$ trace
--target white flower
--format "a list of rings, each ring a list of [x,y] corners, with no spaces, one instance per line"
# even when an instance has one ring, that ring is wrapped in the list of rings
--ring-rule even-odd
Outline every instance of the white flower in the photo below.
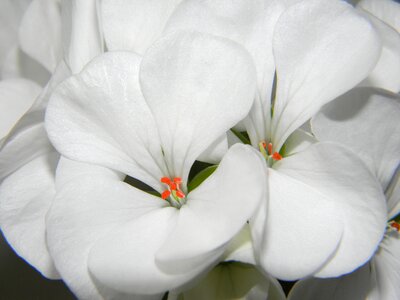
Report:
[[[76,27],[72,28],[71,24],[64,24],[64,28],[68,33],[70,38],[65,43],[67,65],[62,59],[61,22],[60,1],[35,0],[30,3],[22,19],[19,31],[19,43],[10,49],[3,70],[3,77],[26,77],[5,79],[0,82],[0,100],[2,107],[0,121],[0,182],[0,223],[2,231],[8,242],[18,254],[48,278],[59,278],[47,248],[45,228],[45,216],[55,195],[54,177],[59,155],[51,145],[44,128],[44,112],[50,95],[56,86],[71,73],[70,67],[75,70],[82,67],[91,57],[102,50],[99,40],[94,38],[88,40],[82,46],[82,38],[88,31],[92,35],[97,23],[87,25],[81,16],[89,16],[97,11],[94,7],[90,7],[95,1],[76,2],[70,1],[64,3],[64,20],[74,19],[73,23]],[[79,13],[70,8],[77,8]],[[40,36],[40,46],[37,40]],[[90,42],[95,39],[98,43]],[[23,53],[20,48],[28,54]],[[37,82],[42,83],[41,87]]]
[[[53,95],[47,111],[46,126],[53,144],[66,157],[90,164],[67,162],[59,166],[57,177],[57,196],[47,219],[48,244],[58,270],[71,289],[81,298],[97,298],[113,291],[131,294],[158,294],[182,286],[216,263],[231,239],[254,213],[265,194],[265,166],[261,165],[262,157],[250,147],[239,145],[228,152],[214,174],[193,191],[187,189],[189,171],[196,158],[221,135],[247,114],[253,101],[255,72],[250,57],[240,46],[230,41],[192,32],[169,35],[151,47],[142,60],[137,54],[126,52],[109,53],[95,59],[79,74],[62,83]],[[123,183],[125,174],[140,180],[158,191],[165,200],[154,196]],[[101,283],[97,287],[92,278]]]
[[[348,273],[368,260],[382,237],[385,226],[385,205],[382,191],[359,158],[344,148],[330,143],[319,143],[306,148],[311,137],[295,131],[325,104],[353,87],[366,77],[377,61],[381,48],[379,39],[372,26],[349,5],[340,1],[259,1],[241,3],[226,1],[187,1],[181,4],[170,18],[166,27],[166,32],[188,28],[226,37],[243,44],[252,55],[257,69],[257,92],[254,105],[245,123],[252,144],[264,154],[269,165],[269,202],[256,218],[251,222],[256,253],[259,261],[266,271],[279,278],[291,280],[314,274],[323,277]],[[279,153],[286,144],[291,144],[292,153]],[[276,74],[276,97],[271,100],[275,70]],[[294,144],[302,142],[301,149]]]
[[[356,88],[323,108],[320,113],[312,119],[313,131],[318,139],[334,141],[344,145],[359,155],[368,166],[382,186],[385,191],[388,208],[387,217],[388,223],[387,232],[377,251],[369,263],[349,275],[332,279],[310,279],[299,282],[291,293],[290,299],[336,299],[345,300],[355,299],[388,300],[400,298],[400,292],[398,284],[400,277],[400,228],[398,223],[392,223],[392,219],[399,215],[400,209],[399,167],[400,157],[400,126],[398,119],[400,112],[400,96],[383,91],[366,88]]]

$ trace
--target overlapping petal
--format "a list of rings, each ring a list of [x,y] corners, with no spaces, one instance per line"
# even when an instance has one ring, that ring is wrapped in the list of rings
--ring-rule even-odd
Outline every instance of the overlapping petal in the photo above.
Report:
[[[400,32],[400,21],[398,17],[400,13],[400,5],[398,2],[391,0],[361,0],[357,5],[357,7],[364,9],[394,28],[398,32]]]
[[[211,144],[238,122],[246,116],[252,104],[255,92],[255,70],[251,58],[245,50],[237,44],[229,40],[195,32],[183,31],[168,35],[150,48],[143,59],[140,72],[140,81],[143,93],[155,119],[160,136],[164,157],[170,172],[170,176],[179,176],[186,182],[189,171],[195,159]]]
[[[50,252],[63,279],[79,298],[86,299],[101,299],[104,293],[112,293],[112,291],[101,286],[97,286],[90,275],[88,269],[88,257],[91,249],[97,241],[118,226],[134,220],[151,211],[165,206],[166,202],[151,195],[138,190],[122,182],[120,174],[104,168],[70,161],[64,161],[57,171],[63,178],[63,184],[58,186],[57,195],[47,217],[47,239]],[[125,241],[130,243],[132,237]]]
[[[400,114],[400,96],[381,90],[369,88],[357,88],[340,97],[333,102],[326,105],[312,120],[312,129],[317,139],[324,141],[333,141],[344,145],[360,156],[368,166],[371,171],[379,180],[384,190],[387,188],[400,162],[400,125],[397,118]]]
[[[36,98],[41,93],[41,87],[34,82],[24,79],[10,79],[6,80],[2,80],[0,83],[0,139],[4,138],[27,110],[31,107]]]
[[[53,72],[62,58],[62,40],[60,4],[58,0],[33,0],[24,15],[19,30],[19,43],[23,51],[24,51],[43,65],[48,71]],[[40,43],[36,42],[39,37],[40,39]]]
[[[124,50],[133,51],[142,55],[146,52],[147,48],[160,36],[168,19],[176,7],[182,0],[103,0],[101,4],[102,23],[104,30],[104,36],[108,50]]]
[[[45,276],[49,278],[60,278],[55,268],[51,257],[47,249],[45,230],[45,216],[55,195],[55,187],[54,183],[55,169],[58,159],[58,154],[54,152],[48,155],[43,155],[36,158],[24,165],[15,172],[6,178],[2,183],[0,189],[0,222],[1,228],[8,242],[19,255],[36,268]]]
[[[280,16],[275,28],[273,46],[278,81],[272,123],[272,142],[276,150],[279,150],[289,135],[318,111],[320,107],[353,87],[366,77],[376,63],[380,54],[381,46],[379,38],[370,23],[356,12],[349,4],[339,1],[324,0],[322,5],[320,0],[304,1],[290,7]],[[314,21],[310,22],[304,22],[305,19]]]
[[[266,226],[264,231],[258,229],[259,225],[253,227],[255,242],[260,248],[257,252],[260,262],[264,268],[279,278],[293,280],[313,273],[320,277],[337,276],[351,271],[367,261],[371,257],[382,237],[386,223],[386,209],[383,191],[376,180],[357,156],[339,145],[331,143],[317,143],[298,153],[288,157],[276,163],[269,173],[269,182],[270,196],[267,214],[265,218]]]

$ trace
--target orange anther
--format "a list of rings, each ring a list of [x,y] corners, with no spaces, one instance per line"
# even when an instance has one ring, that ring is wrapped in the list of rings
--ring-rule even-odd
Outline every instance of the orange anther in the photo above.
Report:
[[[164,191],[161,195],[161,198],[165,200],[166,199],[170,196],[171,192],[168,190]]]
[[[400,224],[398,222],[392,221],[390,224],[390,226],[396,230],[396,231],[400,232]]]
[[[171,182],[169,185],[170,189],[173,190],[177,190],[177,185],[175,183]]]
[[[268,154],[271,155],[272,153],[272,143],[269,143],[268,146]]]
[[[278,161],[282,159],[282,156],[277,152],[276,152],[272,154],[272,157],[273,159]]]
[[[267,146],[265,142],[262,142],[262,147],[265,149]]]
[[[182,184],[182,179],[180,177],[176,177],[172,180],[178,185]]]
[[[162,177],[160,180],[161,183],[166,183],[164,184],[170,185],[171,184],[171,180],[167,177]]]
[[[185,196],[185,194],[179,190],[177,190],[176,193],[177,197],[182,198],[186,197]]]

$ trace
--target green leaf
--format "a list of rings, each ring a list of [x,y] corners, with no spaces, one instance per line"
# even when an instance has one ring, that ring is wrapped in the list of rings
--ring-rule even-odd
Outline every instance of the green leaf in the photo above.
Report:
[[[213,165],[206,168],[200,172],[189,182],[188,187],[188,191],[190,192],[194,190],[196,188],[205,180],[217,169],[218,165]]]
[[[233,128],[230,129],[235,136],[242,142],[245,144],[249,144],[249,145],[251,144],[249,139],[243,134],[237,130]]]

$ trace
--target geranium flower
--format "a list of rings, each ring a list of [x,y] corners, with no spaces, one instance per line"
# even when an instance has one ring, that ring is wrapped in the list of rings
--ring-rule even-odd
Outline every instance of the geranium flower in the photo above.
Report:
[[[3,71],[4,77],[25,76],[25,78],[4,79],[0,83],[0,99],[3,106],[0,127],[1,134],[0,147],[0,223],[2,232],[14,251],[45,276],[53,279],[60,278],[47,249],[45,226],[45,216],[55,195],[55,169],[58,163],[59,155],[50,143],[44,128],[44,111],[51,93],[60,82],[71,74],[71,69],[76,70],[82,67],[94,55],[102,51],[102,37],[92,36],[97,23],[87,23],[86,18],[96,13],[95,1],[70,1],[63,3],[64,21],[71,21],[75,27],[68,22],[64,24],[65,33],[65,52],[62,51],[61,30],[61,14],[59,1],[50,0],[42,1],[34,0],[30,4],[23,16],[19,30],[19,43],[9,51]],[[81,46],[81,40],[89,33],[92,37]],[[42,36],[40,47],[37,47],[37,36]],[[62,59],[63,53],[67,56],[66,62]],[[43,81],[42,85],[37,84]]]
[[[262,157],[250,147],[241,145],[233,147],[226,155],[215,172],[192,192],[188,188],[188,175],[193,162],[215,140],[246,115],[253,103],[255,71],[250,57],[239,45],[227,40],[193,32],[170,35],[152,46],[143,58],[134,53],[124,52],[109,53],[95,59],[79,74],[69,79],[59,86],[49,103],[46,120],[47,129],[54,146],[65,156],[83,163],[67,161],[59,166],[57,174],[57,195],[47,219],[48,244],[58,270],[71,289],[81,298],[97,298],[114,293],[162,296],[165,291],[180,287],[211,267],[218,261],[230,241],[254,213],[265,194],[265,166],[261,163]],[[156,197],[122,182],[126,173],[155,189],[161,196]]]
[[[357,13],[350,5],[340,1],[254,1],[242,3],[203,1],[184,1],[170,18],[166,27],[167,32],[188,28],[226,37],[241,43],[251,53],[257,69],[257,91],[255,102],[245,123],[251,144],[263,154],[269,167],[269,203],[251,223],[258,260],[265,270],[278,278],[293,280],[312,274],[323,277],[339,275],[353,270],[369,259],[383,235],[385,224],[385,209],[384,196],[380,187],[359,158],[344,148],[332,143],[318,143],[310,146],[310,137],[296,130],[325,104],[355,86],[368,75],[379,57],[381,48],[379,39],[369,22]],[[276,69],[276,91],[272,86]],[[270,96],[275,90],[275,98]]]
[[[387,229],[384,238],[372,259],[361,268],[350,274],[342,277],[330,279],[308,279],[297,283],[291,293],[290,300],[303,299],[374,299],[385,300],[398,299],[400,295],[398,285],[400,274],[400,224],[394,220],[400,211],[399,177],[400,127],[398,120],[400,112],[400,99],[398,95],[379,90],[367,88],[359,88],[353,90],[326,106],[312,119],[313,131],[318,139],[333,141],[344,145],[359,155],[368,166],[385,191],[388,209],[387,216]]]

